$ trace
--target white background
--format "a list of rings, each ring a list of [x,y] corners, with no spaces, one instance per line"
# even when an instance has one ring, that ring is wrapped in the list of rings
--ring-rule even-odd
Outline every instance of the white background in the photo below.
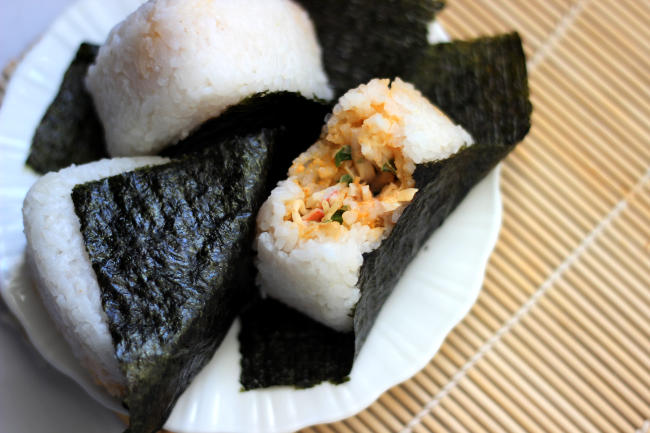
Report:
[[[75,0],[0,0],[0,70],[4,67],[9,61],[18,56],[29,46],[36,41],[41,34],[48,28],[51,23],[68,5],[72,4]]]

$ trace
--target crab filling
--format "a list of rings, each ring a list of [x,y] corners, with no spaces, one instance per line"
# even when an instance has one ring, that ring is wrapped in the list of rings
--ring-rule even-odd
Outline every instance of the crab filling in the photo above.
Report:
[[[412,176],[416,165],[403,154],[401,140],[397,133],[399,119],[392,117],[381,105],[372,105],[369,110],[355,109],[337,112],[328,121],[326,132],[317,143],[295,160],[289,171],[290,178],[301,187],[304,196],[287,202],[285,220],[298,224],[301,238],[315,238],[323,235],[337,237],[356,224],[367,226],[380,237],[395,224],[404,207],[412,200],[417,191]]]

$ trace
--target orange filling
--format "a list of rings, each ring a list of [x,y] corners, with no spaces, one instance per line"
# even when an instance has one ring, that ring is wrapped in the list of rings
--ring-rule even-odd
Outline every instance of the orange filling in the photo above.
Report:
[[[312,238],[322,235],[337,237],[357,223],[381,232],[392,227],[404,206],[410,202],[417,191],[412,178],[414,164],[403,155],[400,141],[392,133],[392,122],[396,122],[379,107],[373,107],[373,113],[382,115],[365,117],[356,111],[347,111],[337,114],[328,124],[328,133],[306,152],[296,159],[289,171],[289,175],[302,189],[304,197],[286,202],[285,220],[298,223],[301,238]]]

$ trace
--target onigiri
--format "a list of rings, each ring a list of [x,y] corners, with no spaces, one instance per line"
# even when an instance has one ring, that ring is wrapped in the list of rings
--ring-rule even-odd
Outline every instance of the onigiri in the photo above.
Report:
[[[298,5],[289,0],[149,0],[112,30],[88,73],[86,84],[104,128],[108,153],[113,156],[151,155],[182,139],[208,119],[216,117],[228,107],[255,93],[271,91],[293,91],[309,98],[329,99],[333,96],[321,62],[321,50],[312,24],[307,13]]]

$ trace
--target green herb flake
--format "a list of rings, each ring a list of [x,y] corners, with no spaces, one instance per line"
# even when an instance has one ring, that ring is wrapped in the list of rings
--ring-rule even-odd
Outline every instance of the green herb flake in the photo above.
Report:
[[[389,172],[395,174],[396,174],[396,169],[395,165],[394,160],[390,160],[382,165],[382,172]]]
[[[342,208],[340,209],[339,209],[332,215],[331,220],[332,221],[338,222],[339,224],[343,224],[342,214],[348,209]]]
[[[345,174],[340,178],[339,183],[344,183],[347,185],[353,182],[353,178],[349,174]]]
[[[335,157],[335,161],[336,167],[340,167],[341,163],[345,161],[350,160],[352,159],[350,146],[344,146],[336,153]]]
[[[343,225],[342,214],[350,209],[349,208],[348,206],[343,206],[337,210],[332,216],[330,219],[325,220],[321,221],[322,223],[337,222]]]

